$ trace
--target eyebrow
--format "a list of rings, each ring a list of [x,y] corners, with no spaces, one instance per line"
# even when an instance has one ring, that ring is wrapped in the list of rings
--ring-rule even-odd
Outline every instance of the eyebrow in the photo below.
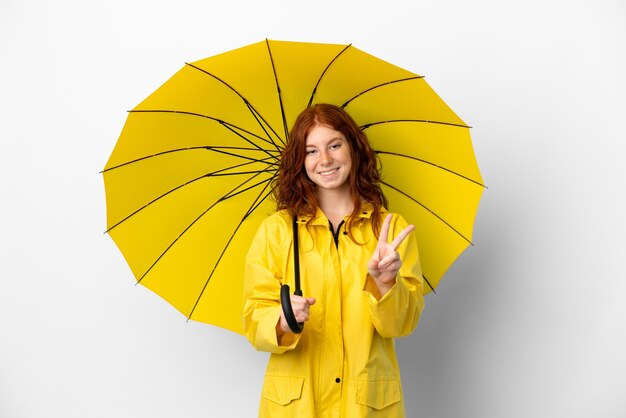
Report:
[[[328,144],[332,143],[332,142],[337,140],[348,143],[347,142],[347,140],[343,138],[339,137],[335,137],[331,139],[325,144]],[[305,144],[306,147],[315,147],[315,145]]]

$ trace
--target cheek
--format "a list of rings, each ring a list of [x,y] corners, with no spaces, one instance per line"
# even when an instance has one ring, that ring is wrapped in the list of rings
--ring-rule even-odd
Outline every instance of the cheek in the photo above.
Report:
[[[346,147],[343,154],[343,158],[346,163],[346,164],[350,164],[352,161],[352,155],[350,150]]]
[[[343,160],[345,164],[345,165],[350,167],[352,164],[352,160],[350,152],[346,152],[343,156]]]

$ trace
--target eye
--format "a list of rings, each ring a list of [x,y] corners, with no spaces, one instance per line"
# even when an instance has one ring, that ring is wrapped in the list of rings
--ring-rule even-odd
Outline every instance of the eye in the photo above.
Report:
[[[318,151],[315,149],[307,149],[305,153],[307,155],[312,155],[316,153]]]
[[[341,148],[342,144],[341,142],[338,142],[333,144],[329,147],[332,149],[336,149]]]

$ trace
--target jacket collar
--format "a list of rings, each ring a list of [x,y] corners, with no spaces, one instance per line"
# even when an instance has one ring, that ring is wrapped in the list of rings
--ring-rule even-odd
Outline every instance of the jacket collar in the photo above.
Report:
[[[328,220],[320,208],[317,208],[316,214],[313,216],[298,216],[298,223],[307,223],[307,221],[309,225],[321,225],[328,228]],[[362,202],[359,213],[356,215],[356,219],[369,219],[373,211],[373,206],[368,202]],[[387,211],[383,208],[381,208],[381,213],[385,213]]]

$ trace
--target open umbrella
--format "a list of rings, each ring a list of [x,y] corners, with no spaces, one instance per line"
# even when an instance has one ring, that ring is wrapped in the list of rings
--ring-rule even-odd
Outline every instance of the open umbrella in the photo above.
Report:
[[[268,197],[280,154],[291,126],[300,111],[314,103],[332,103],[343,107],[366,133],[382,164],[383,189],[390,203],[389,210],[401,213],[415,228],[427,290],[433,290],[450,265],[471,242],[475,214],[484,188],[473,151],[468,127],[425,82],[424,78],[366,53],[350,45],[304,43],[267,40],[186,65],[129,113],[125,126],[103,172],[107,203],[107,231],[123,254],[138,282],[157,293],[190,319],[209,323],[241,333],[242,288],[244,256],[260,221],[275,210],[273,203]]]

